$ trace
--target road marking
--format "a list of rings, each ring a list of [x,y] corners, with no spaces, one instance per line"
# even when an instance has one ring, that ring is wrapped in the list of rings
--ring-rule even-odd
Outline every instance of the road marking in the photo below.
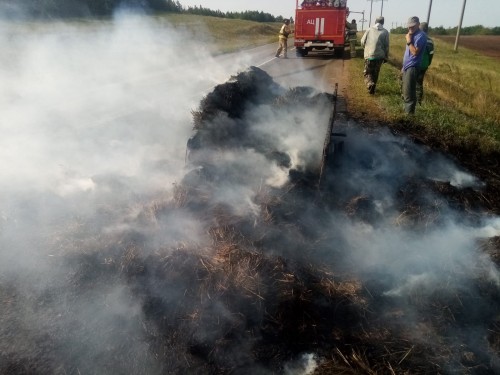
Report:
[[[262,66],[276,59],[279,59],[276,57],[272,57],[272,58],[258,65],[255,65],[260,68]]]
[[[266,61],[265,61],[258,65],[256,65],[256,67],[260,67],[259,68],[264,65],[276,59],[278,59],[278,57],[272,57],[272,58]],[[289,53],[295,49],[295,47],[290,47],[292,48],[288,48],[288,53]]]

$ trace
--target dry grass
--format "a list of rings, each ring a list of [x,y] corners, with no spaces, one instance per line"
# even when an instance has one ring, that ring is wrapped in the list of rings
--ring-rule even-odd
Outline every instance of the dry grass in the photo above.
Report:
[[[214,52],[221,53],[233,52],[239,50],[276,42],[277,33],[281,24],[273,22],[271,23],[267,22],[263,23],[234,19],[229,19],[205,16],[200,16],[184,14],[168,14],[160,18],[162,22],[167,22],[178,28],[186,30],[193,34],[193,37],[202,41],[206,41]]]

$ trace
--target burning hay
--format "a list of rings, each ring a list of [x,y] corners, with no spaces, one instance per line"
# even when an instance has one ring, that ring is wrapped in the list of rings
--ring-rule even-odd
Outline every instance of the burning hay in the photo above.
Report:
[[[80,373],[133,374],[256,374],[289,373],[318,374],[493,373],[499,369],[499,285],[493,284],[498,270],[485,254],[498,251],[498,240],[487,239],[479,252],[475,233],[468,236],[459,224],[451,225],[444,219],[451,203],[439,195],[440,184],[418,182],[421,171],[388,170],[376,153],[367,152],[376,144],[373,139],[352,148],[357,155],[346,154],[346,162],[329,180],[330,191],[319,197],[316,180],[324,136],[331,111],[331,96],[307,88],[283,89],[259,68],[252,68],[213,89],[194,114],[194,133],[188,143],[187,174],[174,188],[172,198],[162,198],[114,219],[113,225],[79,221],[49,242],[54,249],[69,248],[68,239],[74,239],[72,250],[55,252],[50,269],[58,276],[45,285],[36,285],[38,275],[30,275],[35,287],[23,289],[15,276],[0,284],[0,298],[3,308],[0,332],[0,374],[76,374]],[[456,239],[456,245],[472,247],[475,253],[456,253],[431,226],[439,227]],[[400,161],[410,147],[390,139],[381,149]],[[480,200],[471,203],[472,192],[461,193],[457,190],[450,196],[454,202],[468,196],[463,212],[479,207]],[[367,177],[381,183],[366,190]]]

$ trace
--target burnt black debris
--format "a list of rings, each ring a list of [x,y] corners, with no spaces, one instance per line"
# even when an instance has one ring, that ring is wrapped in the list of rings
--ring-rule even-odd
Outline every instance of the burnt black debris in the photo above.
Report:
[[[394,226],[408,232],[418,227],[417,238],[423,242],[433,227],[446,227],[445,212],[454,209],[478,218],[482,201],[473,197],[475,190],[452,187],[436,180],[425,180],[422,165],[409,173],[398,162],[404,160],[412,165],[418,150],[406,144],[380,143],[375,136],[345,152],[348,160],[328,179],[329,189],[318,202],[317,187],[318,167],[313,163],[296,166],[290,152],[279,141],[279,135],[255,133],[254,111],[264,110],[278,118],[285,114],[295,121],[299,112],[331,110],[332,96],[307,87],[283,89],[259,68],[250,68],[212,90],[193,114],[194,133],[188,144],[187,174],[174,188],[173,196],[127,211],[102,207],[108,221],[117,220],[113,230],[105,230],[101,221],[70,222],[67,228],[50,236],[47,244],[61,255],[53,258],[51,272],[59,275],[46,284],[39,283],[38,275],[31,275],[30,287],[14,276],[9,279],[0,274],[0,301],[2,305],[0,332],[0,374],[279,374],[305,356],[312,360],[317,374],[403,373],[422,374],[492,374],[499,371],[500,332],[498,287],[487,276],[484,254],[491,253],[498,263],[498,236],[478,244],[477,257],[467,258],[479,272],[468,275],[463,264],[447,258],[441,273],[448,285],[429,289],[414,287],[403,293],[405,279],[416,267],[405,258],[425,258],[422,252],[404,253],[405,242],[383,244],[388,247],[402,247],[385,263],[368,251],[356,259],[357,239],[384,227],[390,206]],[[287,174],[282,186],[271,186],[243,160],[224,156],[225,152],[255,156]],[[225,195],[233,192],[228,187],[244,191],[229,202]],[[403,275],[390,274],[389,270],[399,265],[406,271]],[[424,272],[433,259],[418,263]],[[341,233],[352,222],[350,237]],[[379,192],[365,181],[378,182]],[[393,200],[382,200],[390,190]],[[385,168],[388,153],[392,168]],[[251,200],[243,193],[251,189]]]

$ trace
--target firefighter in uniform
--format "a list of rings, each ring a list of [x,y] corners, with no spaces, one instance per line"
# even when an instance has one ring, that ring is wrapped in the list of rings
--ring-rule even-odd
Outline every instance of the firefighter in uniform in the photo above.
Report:
[[[285,19],[283,24],[279,32],[279,46],[276,52],[275,57],[279,57],[282,51],[283,51],[283,57],[287,59],[287,43],[288,37],[291,32],[290,24],[290,20],[289,19]]]
[[[356,52],[357,32],[357,24],[355,19],[353,19],[350,23],[346,21],[346,26],[348,29],[348,36],[350,47],[350,52],[351,58],[357,57],[356,56]]]

